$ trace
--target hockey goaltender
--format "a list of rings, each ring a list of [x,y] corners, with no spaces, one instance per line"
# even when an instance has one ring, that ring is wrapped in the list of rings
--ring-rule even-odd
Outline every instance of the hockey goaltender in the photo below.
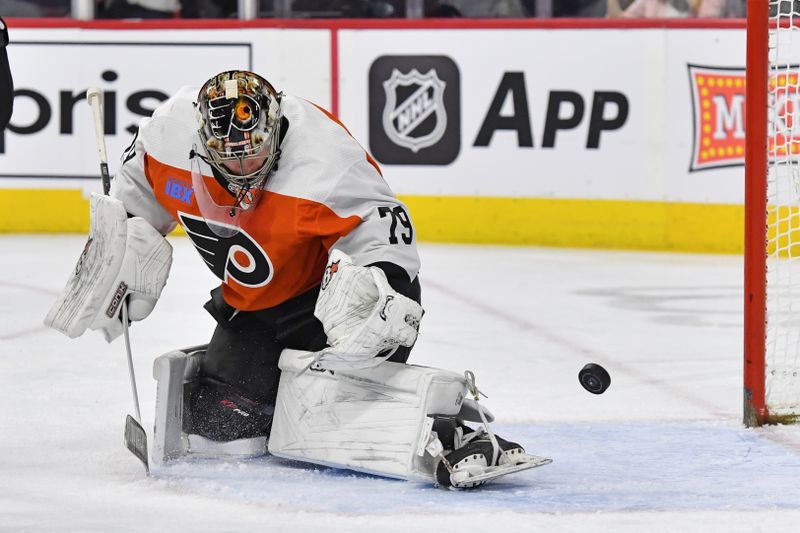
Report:
[[[107,195],[93,195],[90,204],[90,237],[72,276],[46,318],[46,324],[74,338],[91,329],[101,331],[109,342],[151,313],[168,277],[173,249],[164,237],[180,223],[208,267],[221,281],[204,307],[218,323],[207,345],[162,354],[153,362],[158,392],[149,461],[157,465],[193,454],[238,457],[266,454],[397,478],[430,481],[446,487],[474,487],[499,476],[549,463],[549,459],[526,454],[519,444],[502,439],[491,431],[492,416],[479,402],[473,375],[407,364],[423,316],[415,232],[407,207],[394,196],[375,161],[332,114],[305,99],[278,92],[267,80],[253,72],[234,70],[213,75],[201,88],[182,88],[141,123]]]

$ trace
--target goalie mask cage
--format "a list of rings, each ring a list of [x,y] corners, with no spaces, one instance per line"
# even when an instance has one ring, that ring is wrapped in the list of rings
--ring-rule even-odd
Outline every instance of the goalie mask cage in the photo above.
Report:
[[[796,422],[800,417],[800,79],[800,3],[793,0],[747,0],[747,37],[745,207],[744,352],[744,421],[747,426]]]

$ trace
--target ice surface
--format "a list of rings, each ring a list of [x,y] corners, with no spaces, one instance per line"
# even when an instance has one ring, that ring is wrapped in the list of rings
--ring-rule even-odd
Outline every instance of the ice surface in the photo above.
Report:
[[[748,430],[741,426],[741,260],[737,257],[496,247],[421,245],[424,321],[412,361],[457,370],[472,369],[498,421],[496,430],[534,453],[553,457],[553,464],[502,479],[477,491],[457,492],[269,458],[240,462],[196,461],[156,469],[150,479],[122,443],[125,414],[133,410],[122,341],[107,345],[96,332],[73,341],[42,326],[42,320],[82,250],[84,238],[76,236],[2,236],[0,248],[0,531],[457,531],[747,531],[792,532],[800,530],[800,426]],[[206,342],[214,323],[201,307],[216,282],[186,239],[174,238],[175,261],[171,278],[153,315],[130,332],[146,429],[151,430],[155,391],[150,369],[154,357],[172,349]],[[604,365],[613,377],[609,391],[600,397],[589,394],[578,385],[577,371],[590,360]]]

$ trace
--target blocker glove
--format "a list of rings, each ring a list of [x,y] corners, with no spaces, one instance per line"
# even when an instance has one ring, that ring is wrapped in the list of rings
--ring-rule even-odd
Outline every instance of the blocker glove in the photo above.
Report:
[[[75,339],[89,329],[101,331],[108,342],[123,333],[123,326],[120,320],[122,306],[128,305],[128,317],[130,321],[143,320],[152,311],[167,280],[172,261],[172,247],[160,233],[141,217],[129,218],[121,201],[107,196],[92,194],[90,202],[90,236],[80,257],[64,288],[45,319],[45,324]]]

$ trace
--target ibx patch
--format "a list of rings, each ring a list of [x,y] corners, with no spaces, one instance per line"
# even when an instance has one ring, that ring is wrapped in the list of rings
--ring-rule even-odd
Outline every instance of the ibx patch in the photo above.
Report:
[[[168,196],[188,205],[191,205],[191,198],[194,191],[190,184],[180,179],[173,177],[168,177],[167,181],[166,181],[164,193]]]

